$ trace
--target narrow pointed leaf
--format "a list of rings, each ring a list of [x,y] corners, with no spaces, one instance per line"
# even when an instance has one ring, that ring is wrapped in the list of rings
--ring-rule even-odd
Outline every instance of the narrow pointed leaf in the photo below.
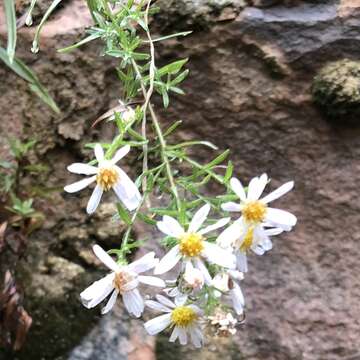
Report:
[[[14,0],[4,0],[4,4],[6,20],[7,28],[7,51],[9,59],[10,64],[12,64],[14,59],[15,54],[16,42],[16,22],[15,5]]]

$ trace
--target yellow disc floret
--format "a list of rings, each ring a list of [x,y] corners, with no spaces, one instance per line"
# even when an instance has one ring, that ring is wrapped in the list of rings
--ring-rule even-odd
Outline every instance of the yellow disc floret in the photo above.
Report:
[[[203,238],[200,234],[194,233],[185,233],[180,239],[180,252],[185,256],[191,257],[195,257],[199,255],[204,248],[203,242]]]
[[[171,314],[171,320],[172,322],[175,326],[186,327],[190,325],[195,321],[196,321],[198,317],[194,310],[190,307],[186,306],[179,306],[174,309]]]
[[[116,273],[115,272],[115,277],[113,283],[115,288],[121,293],[125,292],[124,291],[125,286],[131,281],[135,278],[129,273],[125,271],[120,271]]]
[[[104,191],[107,191],[113,187],[118,180],[119,176],[119,175],[115,168],[109,167],[107,168],[100,168],[97,175],[96,180],[97,182],[101,187]]]
[[[267,208],[266,204],[265,204],[260,201],[250,201],[243,206],[242,213],[246,222],[251,223],[259,223],[263,221],[265,217],[267,209]]]
[[[254,231],[254,229],[253,228],[249,228],[246,233],[242,243],[241,244],[239,248],[239,250],[245,253],[250,249],[253,243]]]

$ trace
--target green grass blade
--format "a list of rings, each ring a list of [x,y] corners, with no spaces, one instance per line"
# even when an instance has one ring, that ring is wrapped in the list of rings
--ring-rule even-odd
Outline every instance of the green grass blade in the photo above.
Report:
[[[6,20],[7,28],[7,51],[10,64],[11,63],[13,63],[14,58],[15,54],[16,44],[16,34],[17,36],[16,22],[15,5],[14,0],[4,0],[4,4]]]
[[[41,21],[36,30],[33,42],[31,51],[36,54],[39,50],[39,40],[41,31],[43,26],[47,20],[48,18],[54,10],[59,4],[62,0],[54,0],[45,13]]]
[[[101,33],[99,32],[97,33],[95,33],[89,36],[74,44],[67,47],[56,50],[60,53],[64,53],[69,52],[81,46],[98,38],[101,37]]]

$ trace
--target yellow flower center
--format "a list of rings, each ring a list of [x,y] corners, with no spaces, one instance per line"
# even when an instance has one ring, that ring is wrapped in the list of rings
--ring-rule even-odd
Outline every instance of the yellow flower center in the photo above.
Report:
[[[190,307],[186,306],[179,306],[174,309],[171,314],[171,320],[174,325],[182,327],[186,327],[190,325],[195,321],[196,321],[198,317],[194,310]]]
[[[266,204],[265,204],[260,201],[253,201],[249,202],[243,207],[242,212],[246,222],[251,223],[259,223],[263,221],[265,217],[267,209],[267,208]]]
[[[239,248],[239,250],[245,253],[250,249],[253,243],[254,228],[249,228],[246,234],[245,235],[244,239]]]
[[[200,234],[194,233],[186,233],[181,237],[179,247],[180,245],[180,252],[184,255],[190,257],[195,257],[199,255],[204,248],[203,242],[203,238]]]
[[[134,277],[130,274],[128,272],[122,271],[120,271],[115,274],[114,282],[113,283],[115,288],[121,293],[125,292],[124,291],[124,288],[128,283],[134,279]]]
[[[115,168],[114,168],[108,167],[110,168],[100,168],[97,175],[96,180],[98,184],[99,184],[104,191],[107,191],[113,187],[118,180],[119,177],[118,173]]]

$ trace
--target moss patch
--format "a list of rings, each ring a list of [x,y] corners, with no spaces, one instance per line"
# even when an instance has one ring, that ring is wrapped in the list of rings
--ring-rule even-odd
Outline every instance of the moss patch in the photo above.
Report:
[[[312,92],[314,101],[327,116],[330,119],[347,123],[355,123],[360,124],[359,118],[360,114],[360,62],[346,59],[331,63],[324,67],[314,79],[312,87]]]

